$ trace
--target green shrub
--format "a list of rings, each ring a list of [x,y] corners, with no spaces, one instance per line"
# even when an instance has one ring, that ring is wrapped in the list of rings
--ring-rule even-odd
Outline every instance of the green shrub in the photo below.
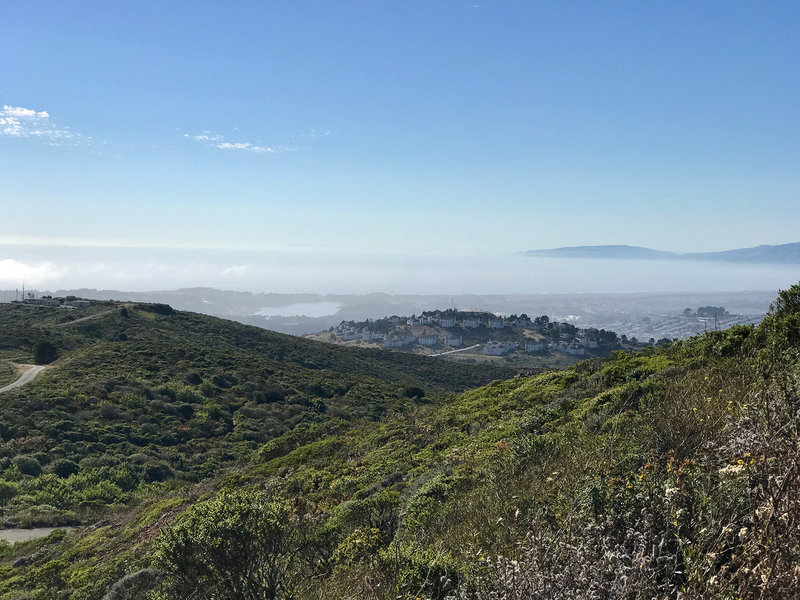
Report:
[[[13,497],[19,493],[19,488],[17,484],[13,482],[9,482],[4,480],[0,480],[0,501],[5,501]]]
[[[53,473],[62,478],[66,478],[79,472],[79,465],[73,461],[66,459],[57,459],[50,464],[48,468],[49,472]]]
[[[42,469],[40,464],[34,457],[23,455],[19,455],[13,459],[13,463],[17,468],[21,474],[33,476],[35,477],[41,475]]]
[[[48,341],[44,340],[37,343],[34,352],[34,362],[39,365],[43,365],[51,363],[59,357],[55,345]]]

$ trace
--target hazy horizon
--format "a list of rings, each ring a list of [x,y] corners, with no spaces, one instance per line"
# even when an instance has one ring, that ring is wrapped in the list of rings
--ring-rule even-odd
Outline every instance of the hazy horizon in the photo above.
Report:
[[[497,294],[728,291],[784,289],[800,280],[800,266],[735,264],[698,262],[594,260],[536,258],[504,253],[442,254],[333,253],[320,250],[261,252],[31,246],[0,246],[4,256],[15,257],[0,259],[0,289],[22,288],[47,290],[83,288],[112,289],[131,292],[203,287],[269,293],[360,294],[380,292],[392,294]]]

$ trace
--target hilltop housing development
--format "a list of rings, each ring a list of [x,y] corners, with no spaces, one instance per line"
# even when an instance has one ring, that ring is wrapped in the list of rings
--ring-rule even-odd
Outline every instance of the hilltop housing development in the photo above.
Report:
[[[599,352],[605,354],[612,349],[621,347],[616,333],[595,329],[580,329],[568,323],[551,322],[547,316],[532,318],[525,314],[504,316],[484,311],[465,311],[450,309],[445,311],[431,311],[409,317],[392,316],[382,319],[360,322],[344,321],[329,330],[328,341],[351,344],[358,343],[382,346],[387,349],[446,354],[469,351],[487,356],[503,356],[515,353],[549,353],[556,352],[577,357]]]

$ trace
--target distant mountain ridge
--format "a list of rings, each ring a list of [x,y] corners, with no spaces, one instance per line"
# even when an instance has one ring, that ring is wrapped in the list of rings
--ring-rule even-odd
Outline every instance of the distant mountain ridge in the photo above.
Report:
[[[577,246],[523,251],[521,254],[534,257],[633,260],[685,260],[747,263],[800,264],[800,242],[776,245],[761,245],[756,247],[726,250],[728,251],[680,253],[656,250],[644,247],[624,245]]]

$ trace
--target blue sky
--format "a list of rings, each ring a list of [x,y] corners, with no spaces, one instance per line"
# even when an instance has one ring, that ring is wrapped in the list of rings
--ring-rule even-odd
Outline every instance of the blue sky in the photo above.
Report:
[[[256,250],[444,254],[510,253],[531,248],[586,244],[623,243],[680,251],[699,251],[796,241],[800,216],[800,4],[793,2],[494,2],[472,1],[230,2],[17,2],[0,4],[0,164],[0,243],[140,246]]]

